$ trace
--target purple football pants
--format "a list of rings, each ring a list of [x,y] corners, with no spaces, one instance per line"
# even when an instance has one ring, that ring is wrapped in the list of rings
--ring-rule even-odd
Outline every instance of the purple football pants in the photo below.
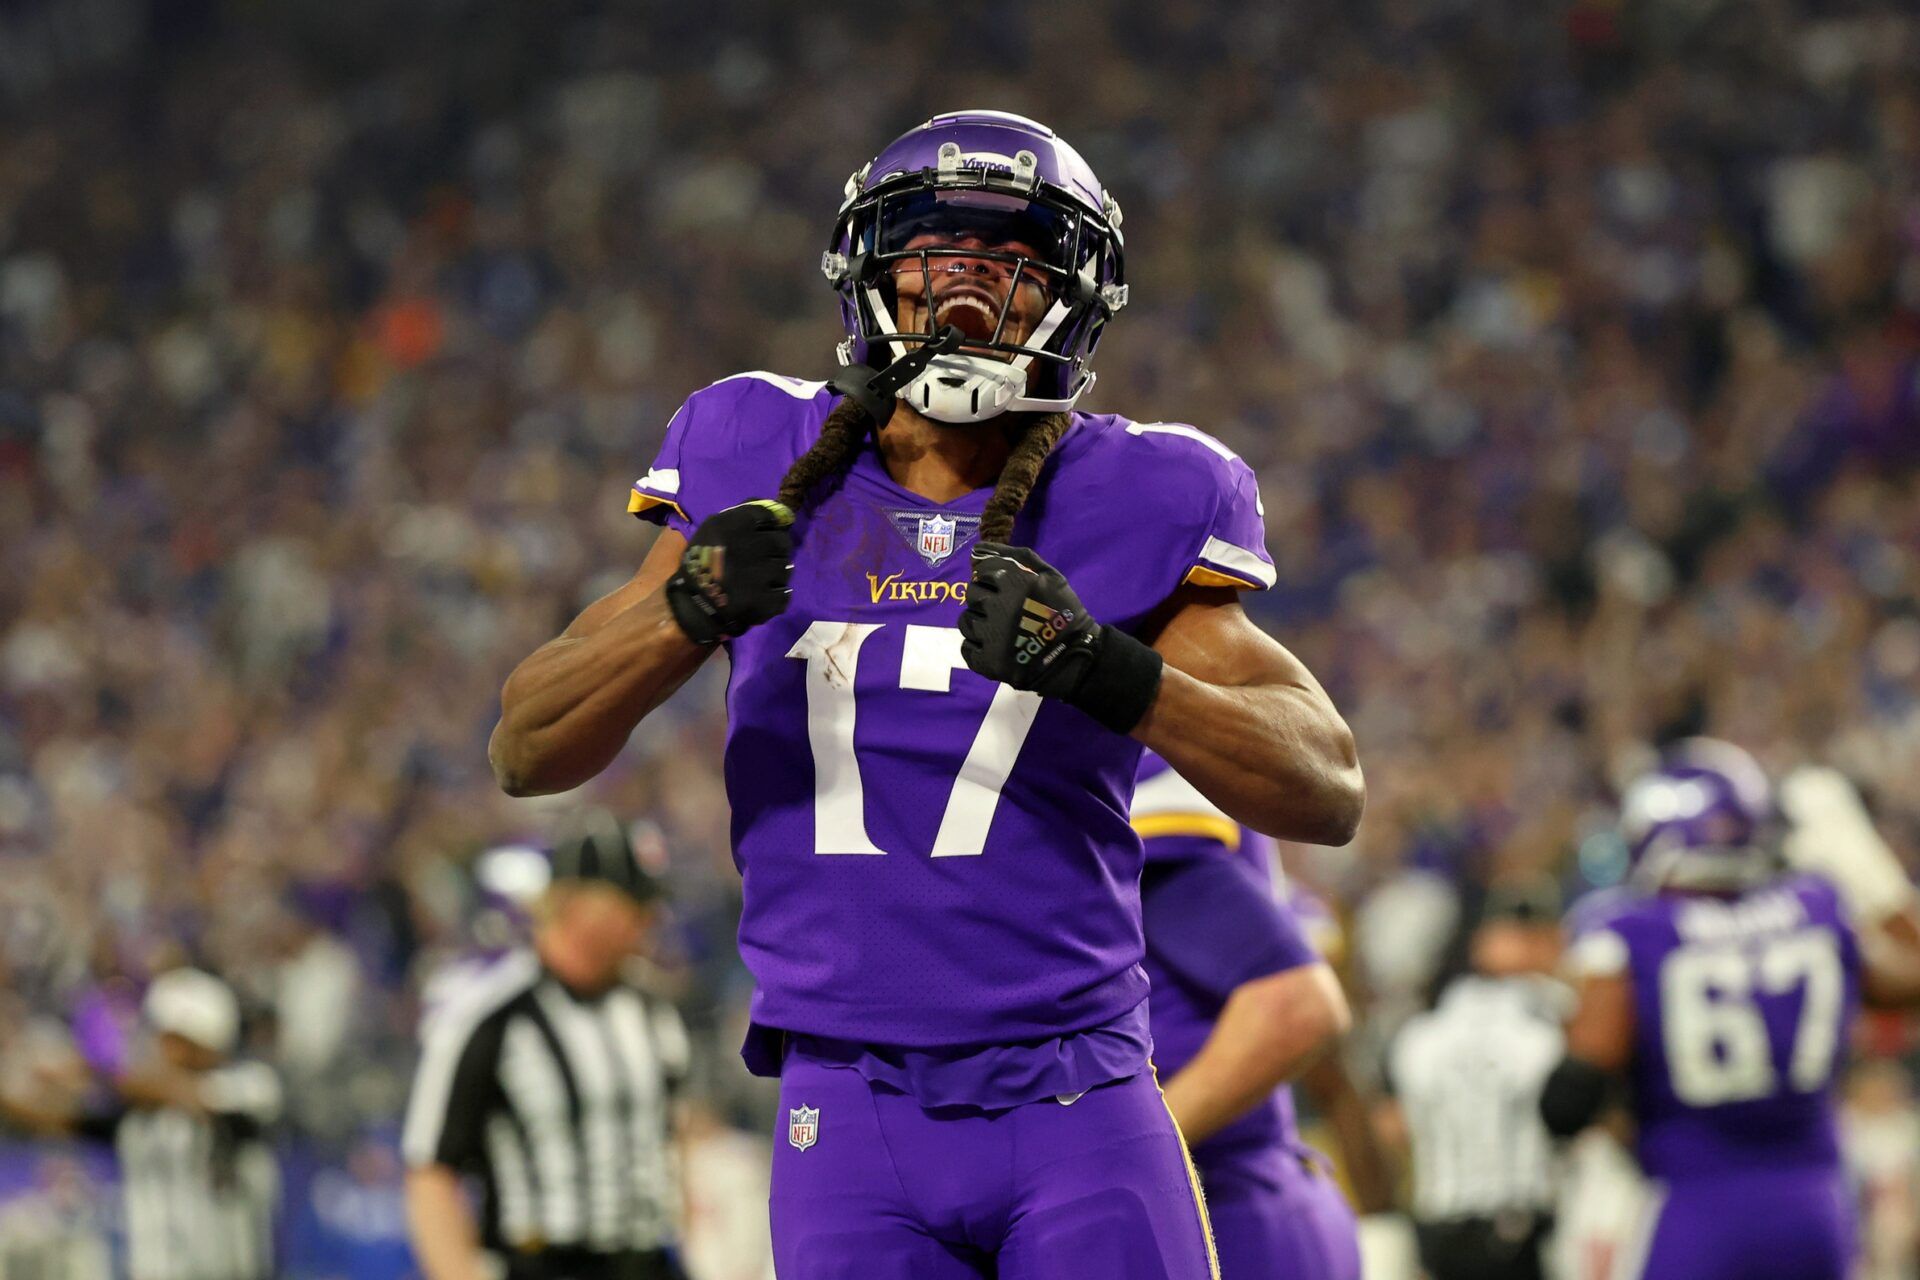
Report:
[[[856,1071],[789,1056],[783,1068],[772,1172],[771,1221],[777,1275],[783,1280],[1057,1280],[1077,1276],[1110,1280],[1218,1280],[1204,1214],[1183,1145],[1150,1072],[1092,1090],[1068,1105],[1050,1100],[988,1113],[963,1107],[926,1111],[911,1097],[868,1081]]]
[[[1771,1170],[1655,1183],[1638,1242],[1645,1255],[1641,1263],[1629,1251],[1615,1273],[1634,1280],[1847,1280],[1854,1251],[1854,1222],[1851,1201],[1841,1171]]]
[[[1222,1280],[1361,1280],[1361,1266],[1355,1217],[1342,1191],[1330,1176],[1288,1154],[1276,1173],[1253,1178],[1202,1172]]]

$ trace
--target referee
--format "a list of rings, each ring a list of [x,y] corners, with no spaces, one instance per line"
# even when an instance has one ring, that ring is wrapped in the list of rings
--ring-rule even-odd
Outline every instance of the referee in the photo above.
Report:
[[[228,984],[206,972],[182,967],[156,977],[143,999],[143,1017],[151,1039],[149,1050],[123,1062],[119,1045],[96,1045],[104,1092],[87,1108],[48,1088],[0,1094],[0,1112],[29,1131],[112,1143],[123,1184],[128,1270],[131,1280],[269,1280],[277,1273],[274,1232],[281,1185],[268,1131],[281,1112],[280,1080],[267,1064],[235,1057],[241,1024],[239,1004]]]
[[[553,851],[551,882],[535,906],[532,946],[511,952],[473,977],[428,1019],[401,1142],[409,1168],[406,1197],[412,1240],[427,1280],[671,1280],[682,1275],[668,1252],[678,1217],[677,1177],[670,1151],[672,1097],[686,1069],[686,1032],[670,1004],[640,991],[622,973],[648,929],[659,882],[640,862],[628,833],[609,813],[586,814]],[[481,1191],[478,1221],[463,1192],[462,1179],[474,1177]]]
[[[1539,1280],[1555,1195],[1551,1143],[1537,1112],[1540,1089],[1565,1050],[1561,1027],[1565,990],[1550,977],[1560,950],[1558,891],[1549,880],[1491,888],[1469,946],[1472,973],[1454,980],[1433,1010],[1407,1021],[1388,1054],[1389,1077],[1411,1145],[1414,1178],[1413,1208],[1422,1262],[1433,1280]]]

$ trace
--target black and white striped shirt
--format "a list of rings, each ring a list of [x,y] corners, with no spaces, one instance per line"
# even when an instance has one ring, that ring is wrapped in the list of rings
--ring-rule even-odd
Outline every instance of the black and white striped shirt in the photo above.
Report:
[[[623,984],[592,1000],[577,997],[545,970],[531,952],[515,952],[473,978],[430,1017],[405,1121],[402,1150],[410,1166],[442,1165],[479,1176],[484,1189],[483,1242],[493,1250],[584,1249],[601,1254],[656,1249],[672,1239],[679,1191],[670,1146],[670,1101],[685,1072],[688,1049],[684,1028],[671,1005]]]
[[[1553,1147],[1539,1115],[1539,1095],[1549,1073],[1564,1054],[1564,1038],[1555,1007],[1561,991],[1549,979],[1462,977],[1449,986],[1434,1010],[1410,1019],[1395,1041],[1388,1060],[1389,1076],[1407,1122],[1412,1150],[1415,1218],[1423,1222],[1492,1217],[1513,1212],[1544,1213],[1554,1204]]]
[[[266,1129],[279,1115],[282,1099],[278,1078],[266,1064],[242,1061],[201,1075],[197,1088],[205,1113],[170,1107],[131,1109],[109,1120],[123,1183],[129,1270],[132,1280],[265,1280],[275,1274],[274,1222],[280,1195],[278,1166],[266,1139]]]

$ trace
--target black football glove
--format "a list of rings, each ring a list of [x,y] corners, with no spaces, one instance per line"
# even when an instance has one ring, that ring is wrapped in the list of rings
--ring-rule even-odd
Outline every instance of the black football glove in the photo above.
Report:
[[[983,541],[974,547],[966,605],[959,623],[964,661],[974,672],[1017,688],[1066,701],[1116,733],[1129,733],[1145,715],[1157,693],[1164,663],[1159,654],[1127,633],[1094,621],[1065,578],[1030,549]]]
[[[665,594],[674,618],[690,639],[703,646],[711,646],[785,612],[791,597],[793,513],[784,505],[773,500],[757,500],[725,508],[702,521],[695,530],[674,576],[666,583]]]

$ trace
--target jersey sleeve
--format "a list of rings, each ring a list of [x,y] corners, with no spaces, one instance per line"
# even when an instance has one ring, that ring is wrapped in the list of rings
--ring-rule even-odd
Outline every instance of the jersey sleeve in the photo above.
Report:
[[[1290,883],[1283,899],[1298,921],[1304,936],[1321,957],[1336,965],[1344,959],[1346,939],[1339,917],[1331,906],[1318,895]]]
[[[1809,920],[1832,931],[1839,947],[1842,965],[1849,975],[1859,975],[1863,972],[1864,962],[1857,926],[1838,886],[1823,876],[1816,874],[1802,874],[1794,878],[1794,889],[1800,897]]]
[[[1241,827],[1156,755],[1150,752],[1143,754],[1130,811],[1131,824],[1142,840],[1149,863],[1183,861],[1229,854],[1238,849],[1242,839]]]
[[[825,384],[754,371],[724,379],[692,394],[673,415],[651,467],[631,486],[628,513],[689,536],[701,520],[728,506],[773,495],[788,464],[811,442],[832,398]]]
[[[644,520],[670,528],[686,536],[691,536],[695,523],[682,503],[682,458],[690,423],[696,416],[703,416],[697,407],[698,395],[682,404],[669,422],[662,445],[648,471],[633,484],[629,497],[628,512]]]
[[[1629,900],[1618,890],[1607,890],[1590,895],[1574,905],[1565,922],[1565,931],[1568,941],[1561,963],[1562,974],[1569,980],[1617,976],[1625,973],[1631,964],[1631,949],[1621,926],[1628,914]]]
[[[1147,947],[1156,960],[1190,986],[1222,1001],[1245,982],[1317,962],[1319,958],[1293,917],[1239,861],[1212,859],[1151,867],[1141,883]]]
[[[1156,447],[1161,464],[1153,469],[1173,510],[1178,537],[1171,550],[1179,557],[1180,582],[1239,590],[1264,590],[1275,585],[1276,571],[1266,545],[1263,510],[1257,478],[1251,467],[1228,447],[1196,427],[1174,423],[1136,423],[1126,429]]]

